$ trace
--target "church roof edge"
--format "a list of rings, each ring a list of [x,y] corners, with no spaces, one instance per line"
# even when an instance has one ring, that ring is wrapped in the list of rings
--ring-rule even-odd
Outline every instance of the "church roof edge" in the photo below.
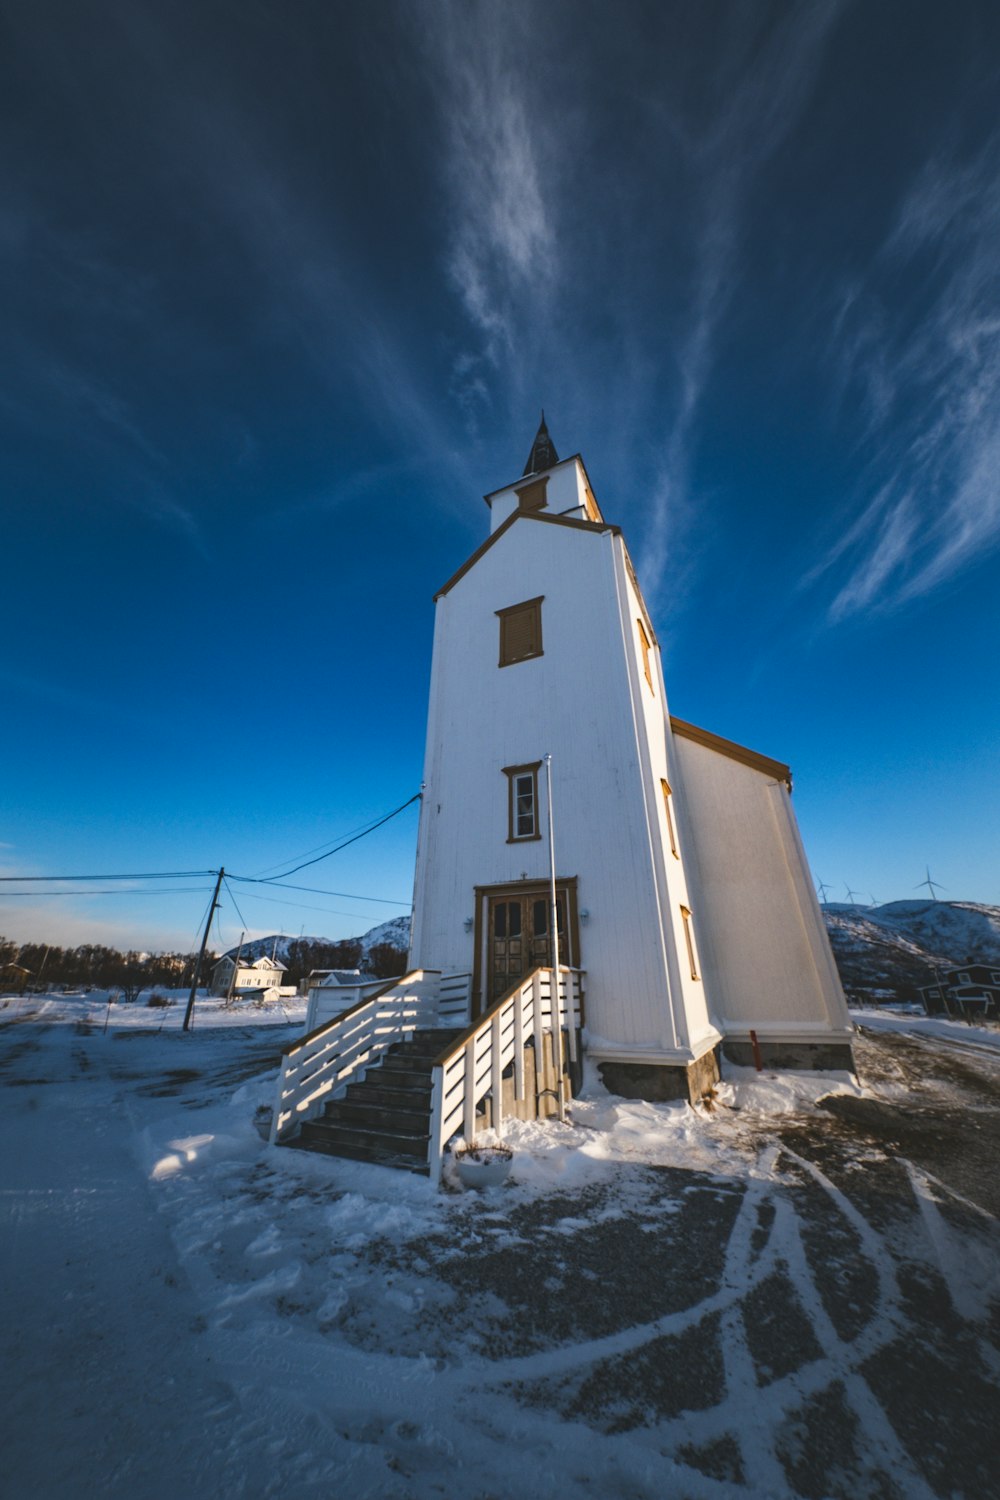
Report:
[[[786,764],[671,715],[670,726],[673,733],[771,776],[792,790],[792,773],[790,767]]]
[[[524,483],[531,479],[537,478],[537,475],[523,475],[483,495],[484,503],[491,507],[493,499],[498,495],[509,490],[523,487]],[[578,462],[592,490],[593,489],[581,454],[577,452],[551,465],[549,469],[541,472],[547,473],[571,463]]]
[[[470,556],[466,561],[433,596],[435,602],[449,592],[496,542],[519,520],[566,527],[587,532],[620,536],[621,528],[609,523],[578,520],[570,517],[515,510]]]

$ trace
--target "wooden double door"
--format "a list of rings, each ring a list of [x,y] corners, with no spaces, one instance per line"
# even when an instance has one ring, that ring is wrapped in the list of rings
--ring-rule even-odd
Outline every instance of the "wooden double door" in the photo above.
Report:
[[[551,965],[553,958],[551,926],[551,894],[548,888],[535,887],[521,891],[507,890],[484,898],[486,915],[485,955],[486,977],[486,1006],[491,1005],[534,968]],[[570,900],[571,891],[565,885],[557,888],[557,910],[560,965],[573,965],[577,962],[572,939]]]

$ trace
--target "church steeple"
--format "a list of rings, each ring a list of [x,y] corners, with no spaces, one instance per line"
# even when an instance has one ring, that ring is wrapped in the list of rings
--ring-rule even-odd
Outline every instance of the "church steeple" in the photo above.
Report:
[[[543,410],[541,414],[541,422],[523,472],[524,476],[536,473],[541,473],[560,462],[547,428]]]

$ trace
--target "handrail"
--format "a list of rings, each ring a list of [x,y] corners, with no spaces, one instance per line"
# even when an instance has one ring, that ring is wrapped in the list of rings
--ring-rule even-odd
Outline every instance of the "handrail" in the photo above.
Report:
[[[437,1002],[441,971],[416,969],[399,979],[389,981],[373,996],[368,997],[299,1040],[282,1058],[270,1136],[272,1145],[323,1106],[330,1096],[366,1069],[408,1031],[416,1030],[423,1010],[432,1013]],[[425,978],[433,983],[431,995],[419,992]],[[402,1003],[402,1012],[391,1008],[393,1000]]]
[[[438,970],[422,970],[416,969],[396,978],[390,979],[375,993],[360,1000],[353,1006],[315,1028],[310,1032],[304,1035],[283,1055],[284,1059],[290,1058],[303,1048],[319,1038],[324,1032],[344,1022],[365,1006],[375,1002],[395,986],[406,983],[420,974],[442,973]]]
[[[531,981],[534,975],[551,972],[550,967],[540,965],[516,981],[492,1006],[469,1025],[463,1033],[434,1059],[432,1066],[445,1066],[464,1049],[469,1039],[482,1029],[484,1024],[512,998],[515,993]],[[560,974],[570,973],[581,977],[585,971],[565,965],[560,965]]]
[[[562,1113],[563,1065],[561,1035],[567,1033],[569,1060],[577,1059],[577,1032],[582,1023],[582,971],[560,965],[558,971],[540,965],[520,979],[435,1059],[432,1068],[431,1124],[428,1159],[430,1180],[439,1184],[445,1147],[461,1123],[468,1139],[474,1131],[476,1106],[488,1095],[492,1098],[492,1123],[498,1130],[502,1116],[503,1070],[513,1061],[515,1097],[519,1102],[525,1100],[525,1047],[528,1042],[549,1032],[560,1037],[559,1046],[553,1045],[553,1062],[559,1069],[560,1118]],[[569,975],[565,1008],[562,996],[563,974]],[[543,983],[549,992],[543,998]]]

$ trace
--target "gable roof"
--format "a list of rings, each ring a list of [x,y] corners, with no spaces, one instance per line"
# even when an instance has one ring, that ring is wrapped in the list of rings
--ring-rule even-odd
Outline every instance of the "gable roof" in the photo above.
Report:
[[[549,525],[557,525],[600,534],[609,533],[620,536],[620,528],[606,523],[577,520],[570,517],[546,514],[542,512],[515,510],[480,546],[433,596],[435,601],[446,595],[504,534],[518,521],[533,522]]]
[[[497,496],[510,491],[518,491],[526,487],[524,483],[526,477],[534,478],[538,476],[526,476],[522,475],[519,479],[508,482],[483,496],[484,503],[491,508],[493,501]],[[574,463],[578,463],[584,474],[588,490],[593,494],[593,488],[581,454],[577,452],[564,459],[553,463],[547,473]]]
[[[792,773],[788,765],[670,715],[670,726],[674,734],[685,738],[770,776],[792,789]]]
[[[311,987],[321,987],[340,986],[353,987],[370,981],[376,976],[368,975],[363,975],[360,969],[334,969],[332,970],[315,970],[310,973],[309,978]]]

